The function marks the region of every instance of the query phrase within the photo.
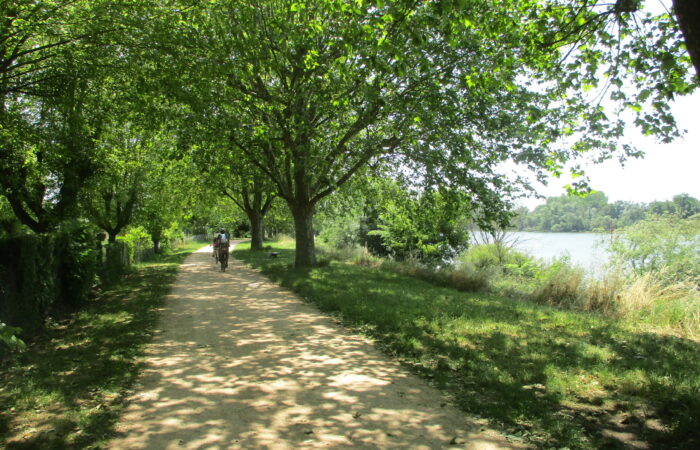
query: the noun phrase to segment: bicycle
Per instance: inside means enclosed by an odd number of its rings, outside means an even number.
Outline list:
[[[212,246],[213,248],[213,250],[212,256],[215,260],[217,265],[218,264],[219,264],[218,244],[218,238],[214,238]]]
[[[221,266],[221,271],[224,272],[228,266],[229,250],[228,245],[222,244],[220,243],[218,247],[217,262],[219,262]]]

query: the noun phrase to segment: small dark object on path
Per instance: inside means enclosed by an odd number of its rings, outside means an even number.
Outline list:
[[[278,257],[280,253],[278,252],[270,252],[269,254],[270,258],[276,258]]]

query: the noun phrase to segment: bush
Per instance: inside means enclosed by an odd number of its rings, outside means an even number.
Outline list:
[[[700,291],[695,283],[684,281],[669,284],[667,275],[660,273],[648,272],[641,275],[632,277],[618,296],[618,311],[621,316],[634,317],[658,326],[676,328],[688,334],[697,336],[700,332]]]
[[[687,335],[696,336],[700,335],[700,290],[694,282],[688,280],[669,283],[669,276],[663,272],[649,271],[642,274],[625,275],[622,270],[611,270],[601,279],[585,278],[583,270],[570,265],[565,258],[554,263],[544,270],[538,286],[534,289],[529,298],[535,301],[569,309],[596,312],[607,316],[630,320],[634,322],[643,321],[663,329],[677,330]]]
[[[664,216],[653,216],[646,219],[622,230],[620,236],[610,244],[609,250],[612,255],[614,263],[619,266],[629,268],[634,272],[639,275],[649,272],[656,272],[671,283],[690,279],[700,286],[700,214],[687,219],[682,219],[674,215]]]
[[[121,278],[127,270],[130,265],[132,252],[127,242],[120,241],[105,245],[104,259],[102,262],[100,273],[100,282],[103,287],[109,287]]]
[[[490,270],[477,268],[472,265],[461,265],[457,268],[451,267],[436,269],[424,265],[419,261],[414,259],[403,261],[384,260],[381,264],[382,269],[418,278],[425,281],[441,286],[449,287],[463,291],[480,291],[488,288],[493,274]]]
[[[34,335],[43,330],[44,320],[52,312],[75,308],[81,305],[87,300],[90,289],[95,285],[98,257],[92,231],[84,224],[72,224],[53,234],[19,236],[0,240],[0,320],[14,327],[20,327],[23,331],[23,335]]]
[[[96,280],[99,258],[93,231],[83,224],[73,224],[56,235],[55,258],[57,265],[57,280],[60,287],[60,294],[54,306],[73,308],[81,305],[87,300],[89,292],[96,284]]]
[[[163,233],[164,241],[164,246],[163,250],[171,250],[174,248],[185,244],[185,236],[184,232],[180,229],[177,222],[173,222]]]
[[[540,286],[531,294],[531,298],[536,302],[572,308],[579,308],[582,304],[582,291],[584,279],[584,271],[580,268],[572,266],[566,258],[564,258],[555,262],[540,275]]]
[[[60,288],[57,285],[57,269],[54,256],[55,239],[49,236],[42,236],[27,235],[11,238],[0,239],[0,320],[14,327],[21,327],[25,335],[34,335],[43,329],[44,319]]]
[[[16,336],[21,332],[21,329],[17,327],[9,327],[4,323],[0,322],[0,358],[2,358],[4,349],[3,350],[3,346],[10,350],[23,350],[26,348],[26,344],[20,339]]]
[[[493,277],[493,273],[487,269],[480,269],[468,264],[463,264],[449,271],[447,277],[449,286],[461,291],[470,291],[472,292],[485,290],[489,288]]]
[[[317,259],[319,262],[326,261],[336,261],[347,262],[358,265],[369,266],[379,266],[381,259],[370,254],[365,247],[349,246],[334,247],[320,246],[316,249],[317,253]]]
[[[144,227],[140,226],[135,227],[131,227],[119,241],[124,242],[127,246],[129,257],[129,262],[131,263],[140,262],[143,258],[146,252],[152,250],[152,244],[151,237]]]
[[[479,269],[496,269],[504,274],[533,278],[539,276],[541,269],[541,264],[532,257],[524,253],[518,251],[510,247],[495,243],[490,243],[472,246],[458,258],[458,264],[472,265]]]

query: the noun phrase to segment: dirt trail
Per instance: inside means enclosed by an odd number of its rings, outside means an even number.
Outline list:
[[[227,273],[220,273],[214,263],[210,247],[201,249],[186,259],[166,303],[157,334],[147,350],[146,365],[128,407],[117,428],[119,436],[111,442],[110,448],[146,449],[217,448],[397,448],[508,448],[514,445],[494,431],[485,430],[446,403],[439,392],[380,353],[363,337],[347,333],[330,318],[255,272],[231,259]]]

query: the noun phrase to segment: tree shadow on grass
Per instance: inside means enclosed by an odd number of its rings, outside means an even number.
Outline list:
[[[177,271],[174,265],[153,265],[127,276],[119,286],[107,292],[65,321],[54,325],[24,354],[20,355],[10,369],[2,375],[5,392],[0,398],[0,410],[8,411],[15,407],[15,414],[31,424],[32,430],[26,430],[25,436],[19,428],[6,441],[7,448],[80,448],[98,443],[111,433],[121,410],[123,396],[135,381],[139,368],[138,357],[142,355],[144,345],[149,341],[161,306]],[[39,398],[38,403],[26,405],[26,398]],[[12,418],[6,418],[5,429],[10,432]],[[172,262],[179,262],[184,258],[182,254],[174,256]],[[41,396],[49,395],[52,400],[42,402]]]
[[[312,301],[321,309],[339,314],[345,323],[371,333],[385,350],[401,358],[427,379],[455,393],[461,406],[466,410],[520,431],[541,444],[617,448],[652,445],[667,448],[698,448],[700,428],[700,345],[693,340],[647,333],[627,332],[615,321],[581,313],[560,311],[552,308],[483,295],[462,293],[391,273],[344,264],[301,270],[255,258],[242,251],[241,256],[273,279]],[[291,249],[286,256],[293,261]]]

